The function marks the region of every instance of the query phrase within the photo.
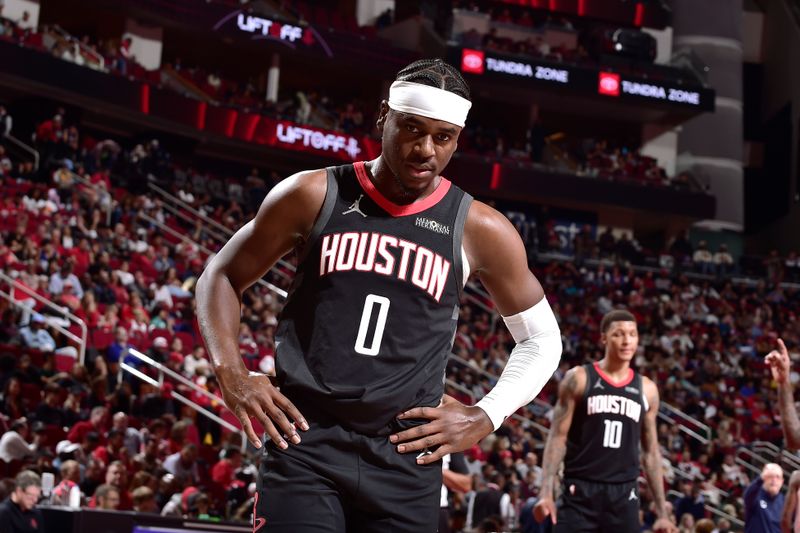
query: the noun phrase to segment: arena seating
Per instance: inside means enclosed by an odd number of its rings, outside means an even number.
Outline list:
[[[31,316],[3,299],[0,338],[3,430],[25,416],[34,432],[38,448],[29,455],[1,464],[5,477],[24,467],[56,472],[60,460],[72,455],[87,465],[88,458],[116,457],[131,464],[130,492],[144,479],[157,488],[156,502],[163,508],[173,495],[162,461],[188,441],[198,445],[200,474],[194,482],[211,498],[213,515],[246,520],[253,469],[244,469],[222,487],[212,480],[220,449],[238,438],[171,400],[171,392],[186,394],[231,422],[230,414],[172,379],[159,391],[115,372],[121,348],[133,346],[181,372],[199,386],[217,394],[219,389],[203,352],[193,315],[191,288],[206,259],[221,244],[203,230],[165,210],[155,192],[133,193],[124,187],[123,175],[134,176],[148,168],[164,168],[163,186],[234,229],[253,215],[253,204],[231,212],[228,197],[217,198],[194,186],[210,180],[193,180],[156,142],[121,150],[110,177],[102,173],[110,162],[80,142],[69,163],[95,184],[66,188],[53,181],[64,162],[44,168],[41,179],[22,179],[15,170],[2,176],[3,204],[0,213],[0,267],[8,275],[93,324],[84,365],[23,344],[21,334]],[[741,517],[739,498],[750,474],[729,459],[752,442],[781,440],[773,406],[775,396],[761,358],[780,335],[793,350],[800,344],[798,287],[783,282],[796,275],[796,259],[779,260],[756,285],[735,283],[723,272],[717,277],[692,273],[691,250],[673,246],[677,267],[673,270],[642,269],[600,240],[585,244],[583,263],[547,259],[545,247],[535,269],[560,320],[565,347],[563,364],[538,401],[468,455],[484,477],[496,470],[504,474],[517,504],[536,491],[534,478],[523,478],[518,467],[543,446],[541,427],[546,428],[558,380],[568,367],[598,358],[598,318],[614,306],[627,306],[638,318],[642,335],[636,366],[660,385],[662,400],[709,426],[714,436],[705,443],[664,422],[659,429],[671,490],[689,495],[695,486],[715,505]],[[513,342],[477,292],[461,309],[462,320],[448,372],[449,392],[467,404],[484,395],[499,374]],[[81,451],[64,454],[65,426],[49,423],[45,416],[57,410],[59,420],[86,420],[98,405],[129,414],[128,427],[140,438],[157,440],[157,455],[150,464],[145,456],[109,449],[103,442],[111,423],[106,416],[95,428],[99,441],[80,436]],[[270,366],[273,333],[281,303],[260,286],[247,294],[240,344],[245,362],[254,370]],[[51,291],[53,277],[65,278],[64,264],[76,274],[83,297],[75,297],[76,287]],[[48,326],[58,349],[73,343]],[[201,247],[179,240],[162,228],[191,236]],[[56,404],[46,403],[53,384],[59,386]],[[284,290],[289,282],[279,275],[272,280]],[[33,311],[47,316],[49,311],[34,303]],[[40,138],[43,154],[54,147]],[[67,142],[69,135],[55,135],[55,143]],[[676,508],[687,505],[685,499],[676,498]],[[256,455],[248,455],[245,462],[254,464]],[[102,215],[110,210],[108,224]]]
[[[261,113],[268,116],[354,135],[375,134],[372,128],[378,109],[356,99],[335,99],[316,88],[305,87],[283,88],[277,102],[267,102],[258,95],[253,80],[237,80],[200,67],[182,65],[179,58],[174,58],[157,71],[146,71],[133,60],[123,58],[118,47],[109,42],[95,42],[87,37],[80,39],[80,48],[74,38],[66,38],[54,29],[43,27],[40,32],[19,29],[10,21],[3,22],[8,28],[0,37],[49,52],[57,57],[91,68],[99,68],[95,58],[103,56],[107,72],[161,86],[166,76],[177,76],[181,81],[178,85],[166,83],[168,87],[208,101]],[[668,176],[655,160],[639,153],[637,146],[618,145],[604,139],[572,139],[557,131],[543,139],[538,139],[543,127],[540,123],[532,127],[527,137],[510,138],[491,125],[471,123],[462,136],[461,151],[492,157],[510,164],[542,164],[543,168],[614,181],[657,187],[669,186],[686,189],[700,190],[691,180],[681,176]],[[313,10],[325,12],[319,6]]]

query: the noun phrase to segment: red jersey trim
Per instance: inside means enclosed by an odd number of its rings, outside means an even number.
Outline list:
[[[601,378],[611,385],[615,387],[623,387],[631,383],[634,377],[634,373],[633,369],[629,368],[629,372],[627,378],[623,379],[622,381],[616,382],[601,369],[598,362],[593,363],[596,372],[597,371]]]
[[[353,163],[354,168],[359,182],[362,188],[371,199],[389,214],[395,217],[413,215],[431,208],[444,198],[451,186],[451,182],[443,177],[434,192],[424,199],[407,205],[399,205],[387,199],[374,185],[368,177],[363,161]]]

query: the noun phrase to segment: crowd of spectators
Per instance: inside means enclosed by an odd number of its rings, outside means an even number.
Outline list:
[[[180,227],[154,198],[117,189],[117,176],[110,180],[110,169],[128,165],[132,176],[160,168],[165,162],[156,142],[121,152],[108,142],[100,148],[71,140],[61,111],[37,127],[37,147],[46,155],[43,172],[23,179],[13,171],[0,176],[4,193],[0,215],[0,269],[17,281],[12,293],[17,306],[1,302],[0,369],[3,438],[0,442],[0,457],[4,478],[22,468],[55,473],[59,484],[49,497],[53,503],[67,503],[78,486],[77,505],[207,518],[222,517],[249,521],[255,471],[252,460],[243,468],[240,435],[226,432],[176,401],[171,393],[182,394],[211,411],[221,413],[221,405],[201,393],[169,381],[158,389],[119,370],[125,364],[153,373],[130,353],[134,347],[172,371],[193,381],[200,390],[219,395],[219,389],[197,335],[191,289],[208,256],[204,246],[220,247],[192,227]],[[278,303],[273,294],[257,288],[248,295],[242,333],[242,349],[251,368],[268,371]],[[65,322],[59,307],[74,314],[89,326],[88,350],[83,365],[65,330],[79,334]],[[228,215],[205,188],[192,191],[192,201],[219,208],[218,219],[234,222],[240,217]],[[155,227],[160,223],[174,224],[182,233],[197,240],[166,239]],[[75,180],[68,167],[87,177],[87,182],[63,185],[62,176]],[[51,300],[57,308],[44,307],[32,294]]]
[[[259,455],[241,447],[238,433],[228,433],[173,398],[179,393],[224,417],[222,405],[170,378],[158,389],[120,369],[123,364],[152,373],[130,350],[136,349],[213,395],[220,391],[199,338],[194,317],[192,286],[208,258],[221,244],[208,227],[176,218],[141,184],[158,175],[176,195],[233,230],[250,218],[276,177],[264,180],[256,170],[244,179],[223,178],[177,165],[156,140],[125,148],[114,142],[89,140],[58,111],[36,128],[36,142],[43,155],[43,170],[36,173],[29,162],[12,160],[0,144],[0,269],[22,286],[11,291],[18,307],[0,300],[0,477],[8,478],[23,468],[57,475],[50,502],[208,519],[249,520]],[[781,282],[800,282],[800,260],[794,252],[783,258],[776,250],[763,260],[762,278],[753,285],[734,284],[729,276],[737,267],[724,245],[713,250],[703,241],[694,247],[685,233],[674,238],[658,255],[659,269],[637,270],[643,252],[633,236],[616,237],[609,231],[594,237],[589,230],[573,238],[574,261],[538,262],[535,267],[561,323],[565,349],[563,363],[538,403],[466,454],[474,481],[471,495],[452,494],[454,520],[467,520],[469,497],[487,490],[508,494],[501,519],[508,528],[524,519],[527,500],[536,497],[543,435],[538,428],[547,426],[558,380],[570,366],[600,358],[598,320],[609,309],[622,305],[636,314],[642,334],[636,367],[659,384],[663,400],[712,427],[707,444],[682,432],[679,423],[659,426],[674,513],[686,532],[707,515],[706,502],[741,519],[741,495],[751,476],[735,459],[743,442],[780,441],[774,386],[761,360],[780,335],[796,357],[800,339],[800,291]],[[464,304],[448,377],[454,384],[447,392],[471,404],[494,384],[514,343],[484,302]],[[273,334],[282,301],[269,289],[259,284],[245,295],[239,345],[249,369],[274,372]],[[639,154],[597,142],[584,152],[584,171],[613,179],[620,173],[658,182],[664,180],[663,172]],[[31,291],[84,320],[91,330],[83,364],[62,316],[30,296]],[[0,36],[35,46],[47,46],[49,32],[25,31],[3,19]],[[560,250],[562,241],[546,223],[535,245],[542,252]],[[73,62],[91,42],[76,47],[55,39],[51,51]],[[346,104],[338,118],[359,127],[358,108]],[[13,127],[11,117],[0,106],[0,133]],[[113,68],[124,74],[125,53],[120,50]],[[270,281],[286,289],[288,278],[276,275]],[[300,122],[302,105],[295,106],[292,119]],[[716,519],[718,530],[726,531],[725,519]],[[644,520],[652,524],[652,513],[645,511]]]
[[[483,49],[509,55],[518,55],[558,62],[564,61],[573,63],[588,62],[590,58],[586,48],[579,40],[580,32],[568,18],[554,16],[549,13],[540,14],[522,6],[516,11],[516,6],[487,7],[473,1],[459,3],[455,9],[487,14],[490,18],[491,26],[487,32],[483,33],[474,28],[459,32],[454,28],[453,36],[463,47]],[[573,38],[567,39],[561,38],[553,39],[547,30],[554,30],[573,34]],[[505,36],[497,28],[516,28],[515,37]]]
[[[472,124],[463,132],[462,152],[473,153],[517,164],[539,164],[548,170],[610,181],[622,182],[653,187],[671,187],[681,190],[698,192],[703,190],[687,172],[669,176],[664,168],[658,165],[657,159],[642,154],[640,148],[597,138],[573,139],[560,132],[548,134],[543,124],[538,120],[524,134],[514,137],[498,128]]]
[[[538,120],[521,136],[514,138],[500,129],[473,124],[465,131],[463,145],[465,151],[520,163],[540,163],[553,170],[597,178],[659,187],[667,186],[691,190],[699,189],[685,173],[669,177],[653,158],[642,155],[637,148],[614,144],[600,139],[565,140],[563,135],[546,136],[544,126]],[[165,83],[170,87],[193,96],[300,124],[338,131],[353,135],[375,135],[374,122],[377,110],[356,98],[334,98],[316,89],[294,88],[282,89],[279,100],[273,101],[266,100],[266,78],[237,80],[224,76],[220,71],[184,66],[178,57],[164,65],[166,70],[180,77],[185,85]],[[22,44],[47,51],[64,60],[162,85],[164,78],[161,71],[145,71],[130,52],[131,39],[126,37],[118,41],[93,41],[87,36],[77,39],[54,27],[26,28],[4,18],[2,27],[8,29],[0,32],[0,39],[10,39]],[[542,23],[569,29],[572,25],[566,20],[554,21],[548,16]],[[509,19],[508,7],[495,14],[498,21]],[[543,51],[546,43],[537,43]]]
[[[369,120],[375,112],[357,98],[334,99],[318,90],[285,89],[279,100],[273,102],[266,99],[266,78],[242,81],[224,77],[220,71],[184,66],[178,56],[174,60],[165,63],[169,71],[178,75],[186,85],[164,84],[179,91],[214,102],[251,111],[256,111],[275,118],[293,121],[302,124],[360,135],[369,133],[372,126]],[[63,31],[57,26],[26,27],[8,19],[0,19],[0,38],[47,52],[61,59],[78,65],[161,85],[164,79],[162,70],[148,71],[140,65],[131,50],[132,38],[126,37],[116,40],[94,40],[85,35],[79,39]]]
[[[209,256],[221,246],[208,227],[177,219],[151,191],[131,185],[167,175],[172,192],[233,229],[247,221],[270,185],[255,172],[244,180],[225,180],[175,165],[159,143],[153,141],[126,149],[111,141],[86,141],[60,110],[36,128],[36,144],[44,155],[42,173],[16,174],[14,162],[3,176],[0,210],[0,269],[21,284],[11,291],[19,306],[0,301],[0,425],[0,458],[5,477],[22,468],[56,474],[57,486],[50,497],[53,502],[204,518],[249,519],[259,454],[241,450],[240,439],[174,399],[177,393],[225,417],[221,404],[169,377],[159,389],[122,370],[123,365],[154,372],[130,351],[135,348],[212,395],[220,391],[199,338],[194,317],[192,287]],[[685,276],[686,265],[705,274],[709,248],[701,243],[695,248],[683,234],[666,248],[675,261],[673,268],[643,271],[617,259],[636,246],[605,235],[576,237],[575,252],[583,260],[540,262],[534,266],[561,324],[565,349],[562,365],[538,402],[466,454],[474,482],[470,496],[454,494],[453,519],[464,521],[472,494],[496,490],[508,495],[502,519],[508,528],[527,515],[525,504],[537,492],[538,460],[558,380],[570,366],[600,358],[598,320],[613,307],[625,306],[637,316],[642,334],[636,367],[659,384],[663,401],[712,426],[707,444],[682,432],[679,424],[661,424],[659,431],[675,513],[685,523],[704,518],[706,502],[741,518],[741,495],[750,475],[734,460],[742,443],[781,440],[775,412],[775,391],[761,360],[779,334],[794,352],[800,344],[800,292],[779,283],[797,274],[798,258],[767,257],[766,275],[755,285],[734,284],[727,276]],[[514,342],[479,295],[463,305],[453,358],[448,369],[449,393],[470,404],[492,387]],[[245,294],[239,342],[247,367],[268,373],[274,372],[273,335],[282,301],[269,289],[259,284]],[[81,363],[75,344],[64,333],[64,316],[36,301],[29,290],[82,318],[91,330],[85,360]],[[289,279],[276,275],[273,283],[286,289]],[[89,182],[76,183],[70,168]]]
[[[371,124],[364,117],[371,117],[375,112],[358,99],[337,99],[313,89],[309,90],[295,89],[283,90],[276,102],[265,99],[266,88],[264,77],[260,80],[252,79],[242,82],[224,76],[218,71],[210,71],[200,68],[183,66],[179,57],[169,67],[210,100],[239,108],[257,111],[265,115],[306,125],[342,132],[353,135],[363,135],[370,132]]]

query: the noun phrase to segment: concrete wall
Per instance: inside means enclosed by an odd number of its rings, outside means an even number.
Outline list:
[[[677,166],[679,172],[685,170],[692,172],[700,182],[705,183],[717,200],[717,213],[715,221],[707,221],[706,226],[740,231],[744,229],[744,193],[742,95],[742,0],[673,0],[674,50],[690,49],[709,67],[708,82],[717,92],[716,113],[702,115],[684,124],[679,136]]]
[[[756,234],[748,237],[748,247],[754,251],[767,251],[772,248],[777,248],[783,252],[793,249],[800,249],[800,190],[798,190],[798,167],[799,159],[798,148],[800,113],[800,36],[800,26],[786,5],[785,0],[776,0],[768,3],[768,10],[764,16],[763,39],[764,76],[762,112],[765,121],[791,101],[792,115],[792,147],[790,189],[790,206],[788,215],[769,225]]]

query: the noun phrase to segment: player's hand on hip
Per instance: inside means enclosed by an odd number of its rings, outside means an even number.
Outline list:
[[[250,372],[227,381],[222,388],[225,404],[237,417],[250,442],[257,448],[261,448],[261,440],[254,430],[251,418],[258,420],[271,440],[282,449],[288,448],[284,435],[294,444],[299,444],[301,440],[297,431],[297,426],[304,431],[308,430],[308,423],[296,407],[271,382],[267,375],[254,372]]]
[[[543,497],[538,500],[533,509],[533,514],[535,519],[538,523],[542,523],[549,517],[553,525],[557,523],[557,506],[552,498]]]
[[[481,439],[493,431],[493,425],[484,411],[480,407],[466,405],[445,394],[439,407],[419,407],[411,409],[399,415],[397,419],[428,419],[428,422],[410,429],[391,435],[389,441],[396,445],[399,453],[429,452],[418,456],[417,464],[430,464],[450,453],[454,453],[470,448]]]
[[[790,360],[787,349],[782,339],[778,338],[778,349],[772,351],[766,356],[765,361],[770,368],[773,379],[779,383],[788,383],[790,374]]]
[[[656,533],[678,533],[679,531],[676,525],[666,518],[660,518],[656,520],[653,526],[653,531]]]

